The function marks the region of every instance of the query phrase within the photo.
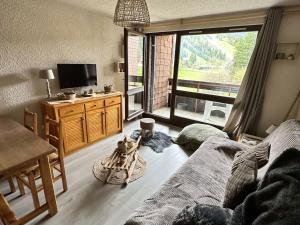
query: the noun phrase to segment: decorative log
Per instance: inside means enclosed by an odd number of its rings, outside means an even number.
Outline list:
[[[127,171],[127,177],[125,181],[126,184],[128,184],[130,180],[132,174],[134,170],[134,168],[138,159],[138,152],[135,152],[134,157],[133,155],[134,160],[131,165],[129,169]]]
[[[118,148],[114,151],[112,155],[103,165],[104,168],[108,170],[107,178],[106,179],[106,183],[108,183],[109,179],[110,179],[112,170],[120,171],[121,170],[125,170],[127,174],[127,178],[124,181],[125,184],[128,184],[139,156],[138,153],[139,144],[141,140],[141,136],[139,136],[138,140],[135,142],[127,137],[126,135],[124,139],[125,140],[118,142]],[[128,159],[133,159],[133,162],[132,160]]]

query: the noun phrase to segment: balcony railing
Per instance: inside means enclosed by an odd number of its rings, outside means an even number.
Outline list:
[[[178,87],[189,88],[195,89],[195,92],[200,92],[200,90],[206,90],[219,92],[228,93],[228,96],[231,96],[233,94],[237,94],[240,88],[240,85],[230,84],[219,83],[211,82],[196,81],[192,80],[188,80],[178,79],[177,84]],[[134,86],[140,86],[139,84],[143,82],[143,80],[141,76],[135,76],[131,75],[130,78],[130,82],[132,82]],[[172,86],[173,82],[173,78],[169,78],[169,86]]]
[[[240,85],[229,84],[210,82],[196,81],[192,80],[188,80],[178,79],[177,84],[178,87],[192,88],[197,90],[195,91],[198,92],[201,90],[206,90],[222,92],[227,93],[229,97],[231,94],[237,94],[239,90],[240,86]],[[169,85],[172,86],[173,80],[171,77],[169,80]]]

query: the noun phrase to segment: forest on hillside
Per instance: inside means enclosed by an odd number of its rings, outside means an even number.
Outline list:
[[[180,53],[179,78],[182,79],[214,82],[236,84],[240,84],[244,75],[256,42],[257,32],[239,32],[237,33],[209,34],[199,35],[190,35],[182,36],[181,43]]]

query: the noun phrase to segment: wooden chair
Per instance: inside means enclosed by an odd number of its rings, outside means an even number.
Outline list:
[[[0,195],[0,217],[4,225],[8,225],[16,222],[17,220],[17,219],[14,213],[11,209],[9,205],[6,200],[2,194],[1,192]]]
[[[37,113],[34,113],[30,111],[26,108],[24,110],[24,126],[28,129],[30,130],[37,135],[38,135],[37,120]]]
[[[7,184],[8,182],[10,188],[10,192],[12,193],[16,192],[16,188],[14,182],[13,177],[9,176],[10,177],[0,177],[0,181],[7,181]]]
[[[65,193],[68,189],[65,171],[64,164],[64,160],[63,141],[64,131],[63,122],[57,122],[51,119],[47,118],[45,120],[45,139],[52,145],[57,148],[57,152],[49,155],[49,160],[51,168],[52,174],[52,179],[54,183],[56,181],[62,178],[63,190]],[[19,185],[20,191],[22,195],[25,194],[24,185],[28,187],[31,191],[32,196],[35,208],[40,207],[40,201],[39,203],[38,192],[44,189],[42,185],[38,186],[36,185],[36,181],[40,176],[39,166],[35,166],[29,169],[28,169],[18,176],[17,175],[17,180]],[[49,131],[50,128],[54,130],[57,135],[50,134]],[[55,176],[55,172],[59,172],[57,176]]]
[[[30,111],[26,108],[24,110],[24,127],[25,127],[37,135],[38,135],[37,122],[37,113],[34,113]],[[16,191],[16,190],[14,182],[13,177],[8,177],[4,179],[6,179],[10,187],[10,189],[11,193],[17,192]]]

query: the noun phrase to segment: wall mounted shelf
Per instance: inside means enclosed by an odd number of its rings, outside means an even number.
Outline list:
[[[289,42],[291,43],[286,42],[284,43],[278,43],[277,46],[275,58],[277,60],[295,60],[297,57],[299,53],[299,49],[300,45],[299,42]]]
[[[125,64],[124,59],[120,59],[119,61],[115,62],[115,72],[120,73],[124,73],[125,71]]]

